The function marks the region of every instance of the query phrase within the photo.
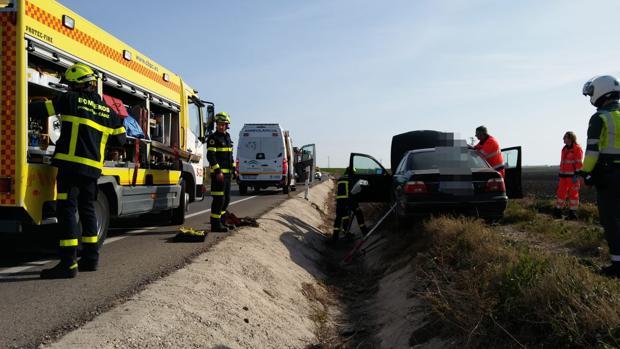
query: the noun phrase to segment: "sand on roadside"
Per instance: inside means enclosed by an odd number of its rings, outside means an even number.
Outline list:
[[[197,258],[185,268],[155,282],[126,302],[97,317],[80,328],[67,334],[54,343],[48,344],[45,348],[301,348],[316,341],[316,323],[310,318],[316,306],[302,291],[309,284],[321,289],[325,275],[319,270],[324,237],[319,229],[324,222],[321,213],[327,211],[327,200],[333,188],[333,181],[326,181],[310,190],[309,200],[303,200],[303,194],[291,198],[258,219],[259,228],[244,227]]]

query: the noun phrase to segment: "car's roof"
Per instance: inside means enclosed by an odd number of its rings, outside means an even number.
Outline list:
[[[411,150],[406,153],[409,154],[428,152],[436,151],[439,149],[454,149],[471,150],[471,148],[459,146],[454,146],[456,147],[439,147],[427,148]]]

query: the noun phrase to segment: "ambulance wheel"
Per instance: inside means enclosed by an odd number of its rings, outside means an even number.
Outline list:
[[[107,236],[107,232],[109,227],[110,217],[110,208],[108,199],[105,193],[101,189],[97,195],[97,199],[94,203],[95,212],[97,224],[97,242],[100,248],[102,246]]]
[[[180,225],[184,223],[185,219],[185,215],[188,205],[189,198],[186,192],[185,184],[185,180],[183,178],[180,183],[181,187],[180,196],[180,202],[178,207],[172,209],[171,220],[172,225]]]
[[[239,184],[239,191],[240,195],[246,195],[247,193],[248,188],[247,185],[243,184]]]

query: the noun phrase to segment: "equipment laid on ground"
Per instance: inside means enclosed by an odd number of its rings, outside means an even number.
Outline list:
[[[3,106],[0,111],[0,232],[20,232],[27,226],[55,223],[56,169],[50,165],[63,115],[51,118],[28,110],[29,102],[47,100],[65,92],[67,87],[60,78],[67,67],[80,62],[92,67],[97,76],[98,92],[110,107],[123,117],[132,119],[127,122],[128,143],[124,146],[108,145],[99,163],[104,168],[98,183],[98,196],[96,207],[98,243],[103,244],[110,218],[164,211],[168,213],[173,224],[183,224],[188,202],[203,198],[203,147],[206,119],[212,116],[212,103],[200,100],[196,92],[179,77],[120,40],[86,20],[57,1],[44,0],[12,1],[0,9],[0,23],[2,42],[2,70],[0,74],[0,86],[3,92]]]
[[[349,252],[347,254],[343,260],[344,263],[350,263],[356,256],[364,244],[368,239],[377,229],[383,222],[392,212],[396,206],[394,203],[390,208],[380,219],[373,227],[362,239],[358,240],[352,250]]]
[[[197,230],[193,228],[187,227],[180,227],[178,233],[173,237],[172,241],[177,242],[204,242],[208,234],[203,230]]]

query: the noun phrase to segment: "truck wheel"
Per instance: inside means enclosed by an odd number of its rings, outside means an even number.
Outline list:
[[[182,179],[180,185],[181,185],[180,198],[180,202],[178,207],[172,209],[171,222],[174,225],[180,225],[184,223],[185,219],[185,215],[188,205],[188,195],[186,192],[185,184],[185,180]]]
[[[110,211],[109,202],[106,195],[103,191],[100,191],[97,196],[97,199],[94,204],[96,217],[97,217],[97,241],[100,248],[102,246],[107,236],[107,232],[109,227],[110,217]]]
[[[247,193],[248,188],[247,185],[241,184],[239,184],[239,191],[240,195],[246,195]]]
[[[296,191],[296,186],[291,186],[291,191]]]
[[[256,194],[260,193],[260,188],[261,190],[260,186],[254,186],[254,193]]]

